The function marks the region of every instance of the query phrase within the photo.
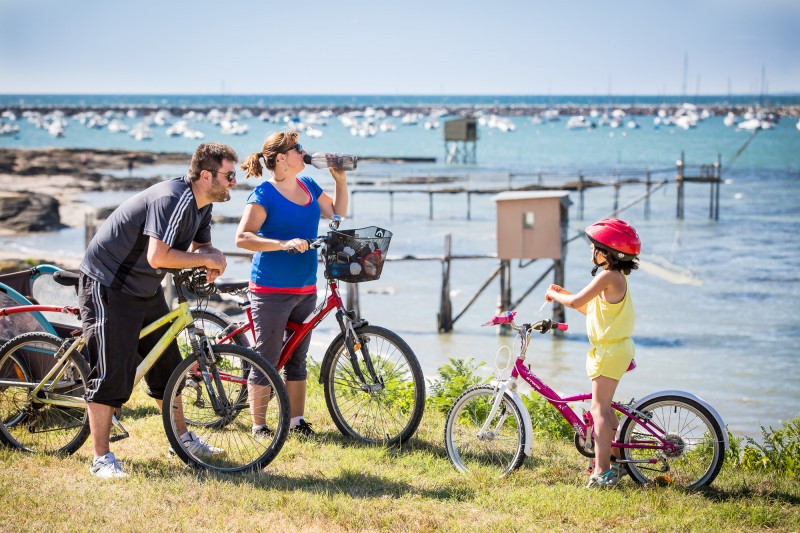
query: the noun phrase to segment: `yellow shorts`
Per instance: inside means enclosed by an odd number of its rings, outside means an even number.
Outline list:
[[[625,374],[635,353],[634,344],[632,339],[628,338],[618,342],[600,344],[592,347],[587,355],[586,366],[588,378],[593,379],[597,377],[602,376],[618,380]]]

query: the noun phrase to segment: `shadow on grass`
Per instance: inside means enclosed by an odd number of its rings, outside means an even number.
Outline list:
[[[711,487],[704,487],[695,491],[711,501],[718,502],[725,502],[737,500],[745,500],[751,498],[762,497],[778,503],[786,503],[794,505],[800,504],[800,491],[793,493],[785,491],[776,490],[764,491],[745,486],[730,490],[724,490]]]

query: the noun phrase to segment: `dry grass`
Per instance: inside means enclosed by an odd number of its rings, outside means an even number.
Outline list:
[[[140,391],[128,405],[123,420],[132,437],[113,445],[114,452],[123,460],[130,477],[123,480],[97,480],[88,475],[90,448],[88,444],[72,457],[60,458],[29,455],[6,449],[0,450],[0,507],[4,508],[0,531],[489,531],[567,531],[608,529],[630,531],[798,531],[800,524],[800,490],[797,483],[726,467],[711,489],[689,493],[673,488],[641,488],[627,478],[616,490],[586,491],[585,460],[567,443],[540,440],[520,471],[502,480],[486,473],[464,476],[452,469],[442,445],[443,416],[428,410],[416,438],[403,449],[362,446],[341,437],[329,418],[318,386],[310,391],[308,417],[320,434],[317,440],[290,438],[275,461],[258,474],[228,476],[192,471],[177,459],[167,458],[167,443],[158,413]]]

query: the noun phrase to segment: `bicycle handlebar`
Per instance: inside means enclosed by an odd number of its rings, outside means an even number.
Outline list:
[[[492,320],[482,325],[485,326],[489,326],[507,324],[517,331],[528,328],[536,330],[543,334],[551,330],[556,329],[562,331],[568,330],[568,324],[564,323],[554,322],[548,319],[537,322],[531,325],[529,324],[524,324],[522,329],[513,322],[517,312],[507,311],[499,315],[495,315]]]

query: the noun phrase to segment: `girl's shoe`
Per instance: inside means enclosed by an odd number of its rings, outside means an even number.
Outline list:
[[[612,487],[618,483],[619,477],[615,473],[613,469],[608,471],[601,474],[591,476],[586,488],[601,488]]]

